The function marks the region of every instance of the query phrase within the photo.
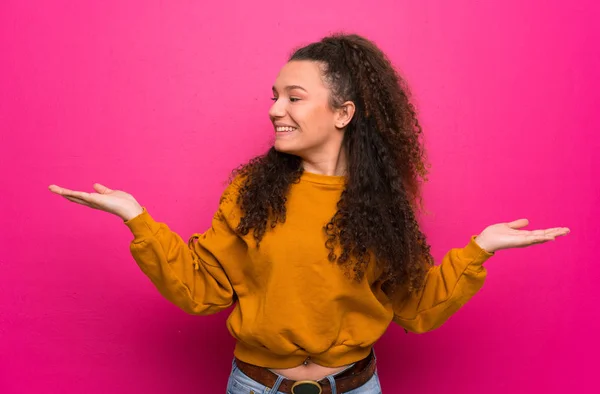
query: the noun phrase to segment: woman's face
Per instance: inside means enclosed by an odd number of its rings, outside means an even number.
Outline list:
[[[273,97],[274,103],[270,109],[269,115],[275,127],[275,150],[296,155],[304,159],[319,160],[319,156],[323,156],[339,152],[343,135],[343,128],[339,128],[343,121],[340,116],[340,110],[334,110],[330,108],[329,103],[330,90],[324,85],[318,63],[311,61],[290,61],[280,70],[273,87]]]

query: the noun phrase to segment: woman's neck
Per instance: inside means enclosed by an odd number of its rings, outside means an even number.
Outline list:
[[[306,158],[302,157],[302,168],[307,172],[330,176],[343,176],[347,175],[347,163],[345,151],[344,149],[340,149],[334,154],[325,154],[320,157]]]

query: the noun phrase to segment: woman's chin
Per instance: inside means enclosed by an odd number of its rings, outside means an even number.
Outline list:
[[[277,139],[274,143],[274,147],[278,152],[292,154],[297,154],[297,149],[291,144],[281,141],[277,141]]]

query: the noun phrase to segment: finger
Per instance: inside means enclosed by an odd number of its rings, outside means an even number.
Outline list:
[[[90,204],[84,200],[78,198],[65,195],[61,196],[63,197],[70,201],[93,208],[91,204]]]
[[[563,235],[567,233],[567,231],[562,229],[563,228],[555,228],[551,229],[541,229],[528,231],[524,230],[519,231],[519,235],[547,238],[553,238],[559,235]]]
[[[559,236],[560,235],[565,235],[569,233],[571,231],[567,228],[563,227],[557,227],[559,228],[554,228],[545,230],[546,235],[547,234]]]
[[[53,185],[49,185],[48,189],[52,192],[56,194],[62,194],[63,190],[64,189],[56,185],[52,184]]]
[[[528,237],[527,239],[533,239],[537,237],[542,237],[546,235],[546,234],[545,230],[518,230],[517,234],[521,236]]]
[[[516,248],[525,248],[530,247],[534,245],[543,243],[549,241],[547,240],[546,240],[542,242],[538,241],[534,242],[533,241],[529,242],[523,242],[519,244],[512,245],[511,247]]]
[[[88,203],[93,203],[91,194],[86,192],[73,191],[69,196],[72,197],[77,198],[84,201]]]
[[[555,241],[555,239],[541,239],[532,243],[535,244],[541,244],[551,241]]]
[[[523,218],[507,223],[508,226],[514,229],[516,229],[527,226],[529,223],[528,219],[524,218]]]
[[[105,186],[101,184],[97,183],[96,182],[93,186],[94,190],[101,194],[107,194],[112,192],[114,190],[112,190]]]
[[[539,230],[535,230],[531,232],[533,236],[534,235],[551,239],[553,239],[558,236],[563,236],[569,233],[569,230],[565,228],[550,228],[552,229]]]
[[[553,241],[556,240],[552,237],[544,237],[536,236],[538,237],[533,237],[527,240],[525,247],[526,246],[537,244],[540,244],[545,243],[549,241]]]
[[[82,192],[75,191],[65,188],[54,185],[50,185],[49,188],[51,191],[57,194],[64,196],[68,195],[69,196],[74,196],[80,198],[82,198]]]
[[[100,194],[96,193],[91,193],[76,191],[56,186],[57,185],[50,185],[50,190],[68,199],[73,202],[74,202],[97,209],[99,209],[98,207],[101,203]]]

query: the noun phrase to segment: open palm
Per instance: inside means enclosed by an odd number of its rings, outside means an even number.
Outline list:
[[[75,191],[54,185],[49,185],[49,190],[54,193],[60,195],[68,200],[91,208],[101,210],[119,216],[124,220],[128,220],[138,215],[143,209],[132,195],[123,191],[110,189],[107,187],[96,182],[93,186],[95,193],[90,193],[79,191]]]
[[[526,226],[530,223],[527,219],[523,218],[507,223],[498,223],[487,227],[476,237],[475,241],[485,250],[492,252],[503,249],[514,248],[520,248],[555,240],[556,237],[567,235],[571,230],[566,227],[557,227],[545,229],[531,230],[521,230],[521,228]]]

